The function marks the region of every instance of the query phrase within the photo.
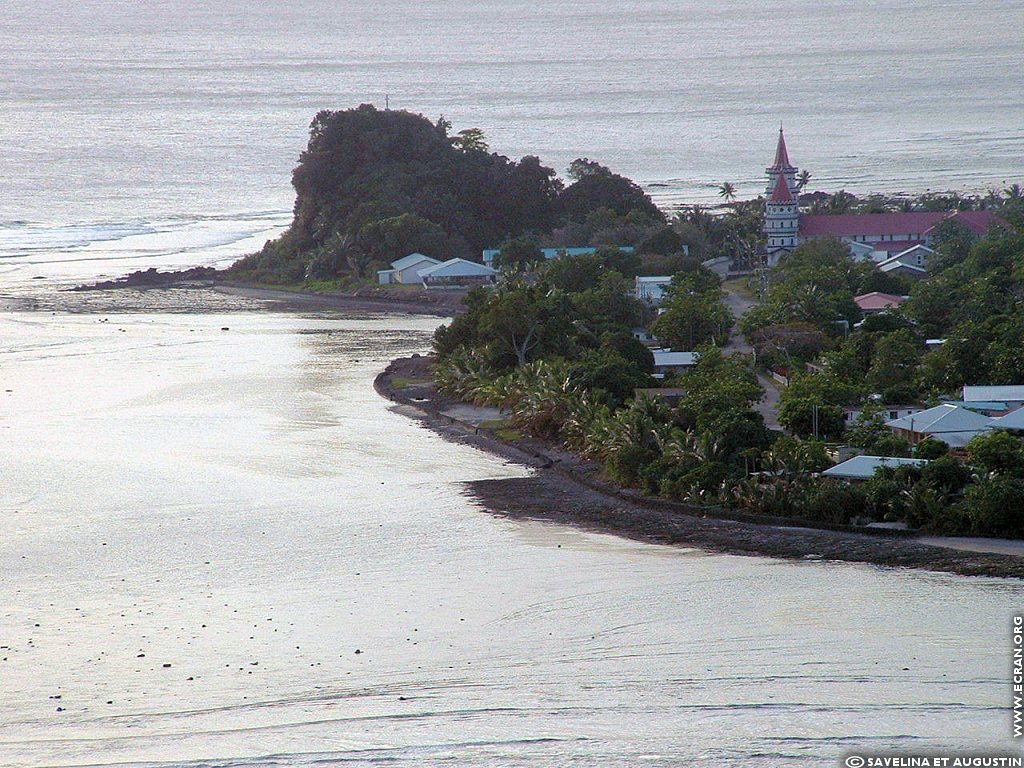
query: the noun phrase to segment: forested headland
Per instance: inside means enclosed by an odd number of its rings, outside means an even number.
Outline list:
[[[451,125],[442,118],[433,123],[421,115],[364,105],[350,110],[320,112],[311,124],[308,147],[301,155],[292,179],[296,194],[293,223],[283,235],[233,267],[234,277],[270,284],[296,284],[305,281],[354,281],[371,276],[390,262],[417,250],[437,259],[460,257],[479,261],[482,250],[522,237],[538,243],[556,245],[633,245],[665,232],[669,243],[652,243],[660,253],[680,251],[682,242],[666,227],[666,218],[639,186],[596,162],[582,157],[570,166],[568,184],[534,155],[514,160],[490,151],[482,132],[470,128],[451,135]]]

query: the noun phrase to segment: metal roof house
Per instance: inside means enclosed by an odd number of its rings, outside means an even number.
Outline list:
[[[880,312],[892,308],[897,308],[905,301],[906,297],[898,295],[885,293],[876,291],[871,292],[854,297],[854,302],[863,313],[867,314]]]
[[[887,467],[895,468],[902,466],[911,466],[920,467],[928,464],[928,460],[922,459],[860,455],[832,467],[822,472],[822,476],[855,481],[865,481],[871,479],[880,468]]]
[[[1024,407],[1021,407],[1003,416],[993,419],[990,426],[994,429],[1003,429],[1018,432],[1024,432]]]
[[[878,264],[879,271],[888,274],[902,275],[917,279],[921,279],[927,276],[927,271],[924,267],[920,267],[913,264],[909,264],[902,261],[897,257],[893,257],[885,260]]]
[[[695,352],[678,352],[667,349],[651,349],[654,359],[654,371],[652,376],[657,379],[662,379],[668,374],[682,372],[694,366],[700,356]]]
[[[482,285],[492,285],[496,280],[498,273],[489,266],[459,258],[455,258],[430,267],[420,273],[423,285],[429,289],[464,288]]]
[[[915,444],[929,437],[942,441],[952,448],[963,448],[974,436],[990,431],[992,419],[956,404],[945,403],[926,410],[886,422],[886,426]]]
[[[378,284],[411,284],[421,282],[421,273],[428,268],[440,264],[440,261],[418,252],[414,252],[398,260],[391,262],[391,269],[378,271]]]
[[[545,259],[550,260],[563,256],[576,256],[594,254],[599,249],[596,247],[565,247],[563,248],[542,248],[540,249]],[[491,266],[493,261],[501,253],[501,248],[495,248],[482,250],[482,259],[484,264]],[[619,250],[628,253],[634,252],[635,248],[632,246],[615,246]]]
[[[962,392],[963,401],[994,401],[1006,403],[1011,407],[1018,405],[1024,405],[1024,385],[1001,385],[997,386],[964,386]]]

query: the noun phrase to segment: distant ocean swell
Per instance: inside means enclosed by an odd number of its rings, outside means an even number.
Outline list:
[[[290,211],[254,211],[234,214],[178,216],[156,220],[84,222],[56,225],[20,220],[0,223],[0,264],[21,265],[41,265],[87,261],[157,260],[156,266],[165,266],[168,257],[192,255],[198,263],[212,263],[258,249],[265,240],[275,235],[290,222]]]

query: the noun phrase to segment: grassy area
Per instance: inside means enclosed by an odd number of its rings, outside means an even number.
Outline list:
[[[396,389],[403,389],[408,387],[424,385],[430,383],[429,380],[408,378],[406,377],[396,376],[391,379],[392,386]]]
[[[518,430],[512,429],[507,426],[507,420],[501,419],[494,419],[481,422],[479,427],[490,430],[500,439],[506,441],[514,441],[518,440],[522,437],[522,433]]]
[[[425,292],[426,290],[421,283],[402,284],[402,283],[382,284],[372,283],[373,287],[384,291],[400,293],[406,293]]]
[[[721,287],[725,290],[739,295],[752,300],[757,299],[756,287],[751,277],[743,276],[724,281]]]

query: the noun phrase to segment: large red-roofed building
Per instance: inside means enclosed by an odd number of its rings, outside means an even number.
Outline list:
[[[774,265],[780,257],[802,243],[812,239],[830,236],[856,243],[876,244],[875,251],[895,254],[919,245],[930,246],[938,225],[948,219],[955,220],[979,237],[995,226],[1006,226],[1004,221],[989,211],[910,212],[900,213],[850,214],[833,215],[800,213],[798,202],[799,189],[796,179],[797,169],[790,161],[782,128],[780,128],[774,164],[767,169],[768,180],[764,230],[768,238],[767,249],[770,264]]]

